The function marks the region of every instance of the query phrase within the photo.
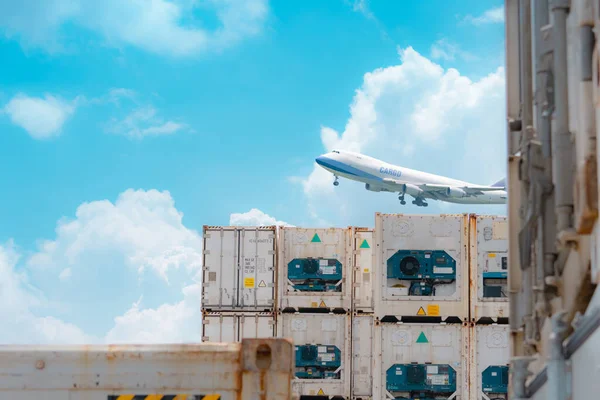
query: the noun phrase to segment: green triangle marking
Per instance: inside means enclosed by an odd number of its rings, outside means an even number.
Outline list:
[[[428,341],[424,333],[425,332],[421,332],[421,333],[418,338],[416,342],[417,343],[428,343]]]
[[[312,242],[319,242],[320,244],[321,240],[316,232],[311,241]]]
[[[370,248],[370,247],[367,241],[366,240],[365,238],[360,246],[360,248]]]

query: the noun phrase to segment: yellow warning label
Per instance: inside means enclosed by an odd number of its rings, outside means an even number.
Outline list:
[[[258,286],[259,287],[266,287],[266,284],[264,280],[261,280],[261,281]]]
[[[496,256],[496,254],[494,253],[489,253],[488,256],[490,258],[495,258]]]
[[[319,307],[327,307],[323,300],[322,300],[319,305]]]
[[[244,278],[244,287],[247,288],[254,288],[255,284],[255,280],[254,277],[248,277]]]
[[[324,395],[324,393],[322,389],[323,388],[320,388],[317,394],[318,395]]]
[[[417,315],[421,315],[422,316],[426,315],[425,310],[424,311],[423,307],[420,307],[417,313]]]
[[[318,303],[316,302],[311,302],[311,307],[315,308],[318,307]]]
[[[369,271],[369,268],[365,268],[364,271],[366,273],[370,272]]]
[[[427,306],[427,314],[430,316],[439,316],[439,314],[440,310],[439,305],[433,304],[431,304]]]

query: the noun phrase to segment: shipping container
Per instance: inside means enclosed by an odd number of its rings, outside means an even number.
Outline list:
[[[508,385],[510,350],[510,341],[509,326],[506,324],[494,324],[478,325],[470,324],[470,349],[471,353],[469,365],[470,369],[471,397],[472,400],[504,400],[508,398]]]
[[[506,73],[506,113],[509,250],[508,255],[508,284],[511,338],[511,374],[508,398],[579,400],[597,398],[600,390],[598,376],[600,361],[598,330],[600,315],[592,304],[597,282],[599,245],[597,235],[599,186],[598,161],[600,117],[600,51],[598,37],[600,17],[600,2],[585,0],[556,1],[505,1]]]
[[[352,250],[354,280],[353,283],[353,307],[352,311],[370,313],[374,312],[373,282],[373,229],[369,228],[352,227],[351,232],[353,249]]]
[[[276,237],[276,227],[232,227],[204,226],[203,276],[202,295],[202,307],[207,311],[274,311],[276,292],[276,277],[275,272],[277,244]]]
[[[247,339],[239,343],[213,343],[191,344],[52,346],[22,346],[8,345],[0,346],[0,398],[15,400],[117,400],[137,398],[146,400],[179,396],[178,398],[214,400],[263,399],[289,400],[292,396],[291,381],[294,371],[294,348],[291,342],[281,339]]]
[[[279,233],[279,249],[278,266],[279,292],[278,309],[284,311],[308,311],[315,308],[346,311],[351,311],[352,291],[352,250],[351,229],[343,228],[313,228],[281,227]]]
[[[468,215],[413,215],[376,213],[374,239],[376,246],[374,268],[376,270],[374,291],[375,301],[374,313],[380,318],[390,315],[406,317],[421,316],[437,317],[444,321],[452,317],[464,322],[469,316],[469,286],[468,282],[469,270],[468,266],[469,254]]]
[[[374,329],[375,319],[373,315],[365,314],[353,314],[352,323],[352,393],[353,399],[367,399],[371,397],[373,393],[373,373]]]
[[[351,383],[351,314],[315,313],[280,313],[277,317],[277,336],[293,340],[296,350],[296,375],[293,381],[293,391],[299,395],[308,396],[317,395],[342,397],[348,399],[350,395]]]
[[[373,352],[373,399],[424,398],[469,400],[468,390],[469,328],[466,324],[426,323],[375,323],[375,348]]]
[[[508,263],[508,227],[507,218],[503,216],[470,215],[470,265],[471,269],[470,278],[470,317],[473,322],[477,322],[484,318],[489,318],[496,322],[500,318],[509,318],[509,309],[507,285]]]
[[[276,322],[274,313],[264,313],[216,312],[203,312],[202,330],[202,342],[238,342],[246,338],[267,338],[276,337]]]

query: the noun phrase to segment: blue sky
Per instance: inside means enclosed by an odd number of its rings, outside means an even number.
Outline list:
[[[0,342],[184,340],[167,324],[189,324],[193,339],[199,336],[197,300],[202,225],[272,223],[277,221],[306,226],[372,226],[374,212],[462,212],[505,213],[505,207],[470,207],[432,204],[426,211],[409,206],[401,208],[395,195],[366,192],[362,184],[345,181],[333,192],[332,177],[315,168],[314,158],[332,146],[359,150],[398,164],[488,185],[505,176],[504,111],[504,29],[502,1],[420,2],[359,1],[175,0],[84,2],[80,0],[49,0],[41,4],[30,0],[18,3],[0,0],[0,130],[0,166],[2,171],[0,207],[0,275],[5,303],[21,304],[18,312],[0,309],[4,318],[19,315],[27,335],[0,335]]]

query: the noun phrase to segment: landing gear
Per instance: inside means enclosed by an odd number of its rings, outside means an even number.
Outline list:
[[[401,205],[405,205],[406,203],[406,202],[404,198],[404,194],[400,194],[398,198],[400,201]]]
[[[416,199],[412,201],[412,204],[416,205],[420,207],[427,207],[428,205],[428,203],[426,203],[420,198],[416,198]]]
[[[333,183],[334,186],[338,186],[339,184],[337,175],[336,177],[335,175],[335,179]]]

